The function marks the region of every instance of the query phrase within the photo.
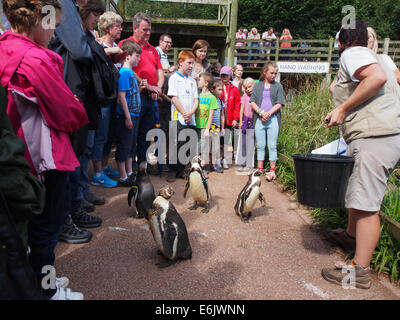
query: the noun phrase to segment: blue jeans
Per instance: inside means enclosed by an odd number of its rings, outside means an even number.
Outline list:
[[[83,198],[83,195],[91,191],[89,189],[88,167],[91,157],[92,150],[93,146],[94,136],[94,130],[88,130],[87,142],[85,152],[80,156],[78,158],[80,165],[74,172],[69,172],[67,182],[67,193],[65,213],[66,215],[76,211],[79,207]]]
[[[265,160],[265,151],[268,142],[269,157],[269,161],[277,161],[277,141],[279,133],[279,125],[278,120],[276,115],[273,115],[267,122],[263,123],[260,118],[257,118],[255,126],[255,132],[257,148],[257,160]]]
[[[65,206],[67,182],[68,173],[64,171],[52,170],[46,172],[44,184],[46,188],[46,198],[45,207],[43,213],[39,215],[35,215],[30,221],[28,227],[29,238],[28,243],[31,249],[31,253],[28,257],[33,270],[36,273],[40,286],[42,278],[46,275],[41,273],[43,266],[49,265],[54,266],[55,258],[54,250],[58,242],[58,239],[63,227],[64,219],[63,211]],[[50,289],[45,292],[50,298],[56,291]]]
[[[251,49],[247,52],[250,54],[254,53],[257,54],[259,53],[259,50],[257,49]],[[257,56],[250,56],[249,55],[248,60],[258,60],[259,57]],[[259,47],[259,44],[255,42],[251,42],[250,45],[250,47]]]
[[[110,117],[109,130],[107,136],[107,140],[103,148],[103,156],[107,157],[110,155],[111,149],[116,140],[115,133],[116,113],[116,105],[114,104],[110,106]]]
[[[108,136],[109,132],[111,116],[111,106],[101,107],[101,116],[99,116],[98,127],[94,134],[94,138],[92,154],[92,160],[97,161],[102,161],[103,156],[104,152],[104,147],[108,140]]]

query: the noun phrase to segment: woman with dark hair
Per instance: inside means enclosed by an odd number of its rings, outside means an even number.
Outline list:
[[[211,63],[209,63],[207,59],[210,46],[208,42],[204,40],[197,40],[194,44],[192,48],[192,52],[195,56],[195,62],[193,67],[191,76],[197,81],[199,80],[199,75],[202,73],[207,72],[211,73],[212,66]]]
[[[327,127],[341,125],[341,130],[343,137],[348,145],[347,155],[355,158],[354,168],[350,177],[345,198],[345,204],[348,209],[348,225],[346,230],[338,229],[328,232],[328,240],[342,247],[347,251],[355,253],[354,257],[344,265],[333,268],[326,268],[322,270],[322,275],[326,280],[336,284],[343,285],[349,280],[358,288],[368,289],[371,285],[370,270],[370,261],[380,236],[380,221],[379,212],[382,200],[384,196],[388,178],[400,159],[400,89],[396,82],[395,75],[383,61],[381,56],[376,54],[367,48],[368,40],[367,26],[364,21],[358,20],[354,29],[341,29],[339,36],[339,44],[340,66],[336,82],[332,89],[333,101],[336,108],[326,116],[325,121]]]

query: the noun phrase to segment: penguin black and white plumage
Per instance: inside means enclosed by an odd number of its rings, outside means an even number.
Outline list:
[[[248,222],[251,216],[251,212],[254,207],[258,199],[264,207],[266,204],[265,198],[260,191],[262,170],[257,169],[250,173],[248,181],[244,188],[243,188],[239,194],[234,208],[236,213],[244,222]]]
[[[192,259],[192,251],[186,227],[184,222],[174,206],[169,200],[174,192],[171,187],[165,186],[160,189],[158,197],[154,201],[149,213],[149,217],[148,222],[155,241],[161,253],[167,260],[166,262],[157,264],[158,267],[163,268],[175,263],[180,260]]]
[[[201,211],[206,214],[209,210],[211,195],[208,182],[200,165],[200,157],[196,155],[193,159],[191,163],[191,169],[189,174],[187,178],[187,182],[185,186],[184,193],[184,198],[185,198],[188,190],[190,189],[191,194],[194,201],[195,201],[193,206],[189,207],[190,210],[194,210],[198,208],[199,204],[203,205],[205,208]]]
[[[150,209],[155,198],[155,193],[154,188],[147,173],[147,162],[140,162],[139,169],[128,195],[128,203],[130,207],[133,196],[135,200],[135,206],[137,211],[133,217],[136,218],[144,218],[148,219],[148,213]]]

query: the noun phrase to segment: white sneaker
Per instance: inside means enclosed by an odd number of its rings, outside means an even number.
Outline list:
[[[229,169],[229,167],[225,158],[222,160],[222,165],[224,169]]]
[[[73,292],[71,289],[67,288],[61,288],[57,287],[57,292],[52,296],[50,300],[83,300],[83,294],[79,292]]]
[[[59,288],[67,288],[69,283],[69,279],[66,277],[59,277],[61,278],[56,278],[56,287]]]

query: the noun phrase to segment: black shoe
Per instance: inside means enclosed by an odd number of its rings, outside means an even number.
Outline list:
[[[59,236],[59,240],[65,242],[72,244],[77,244],[86,243],[90,241],[92,237],[92,233],[90,231],[83,229],[78,228],[73,222],[71,215],[68,215],[65,220],[61,234]]]
[[[132,178],[131,180],[129,176],[127,179],[122,181],[122,180],[119,179],[118,182],[118,187],[132,187],[133,183],[132,182]]]
[[[216,171],[215,170],[215,168],[213,164],[209,164],[208,167],[207,171],[208,170],[210,172]]]
[[[90,192],[84,195],[84,199],[94,205],[104,205],[105,203],[105,199],[101,197],[97,197],[97,196]],[[91,211],[86,210],[89,212]]]
[[[166,181],[169,182],[175,182],[176,180],[176,176],[177,176],[176,172],[175,172],[171,170],[169,171],[168,172]]]
[[[160,173],[158,169],[158,166],[156,165],[148,165],[147,173],[150,175],[160,175]]]
[[[93,212],[95,209],[95,208],[94,204],[91,203],[84,198],[82,198],[81,203],[81,209],[82,207],[85,211],[89,212]]]
[[[90,215],[84,210],[81,208],[71,214],[73,221],[78,227],[85,228],[94,228],[99,227],[102,223],[102,221],[100,217]]]

